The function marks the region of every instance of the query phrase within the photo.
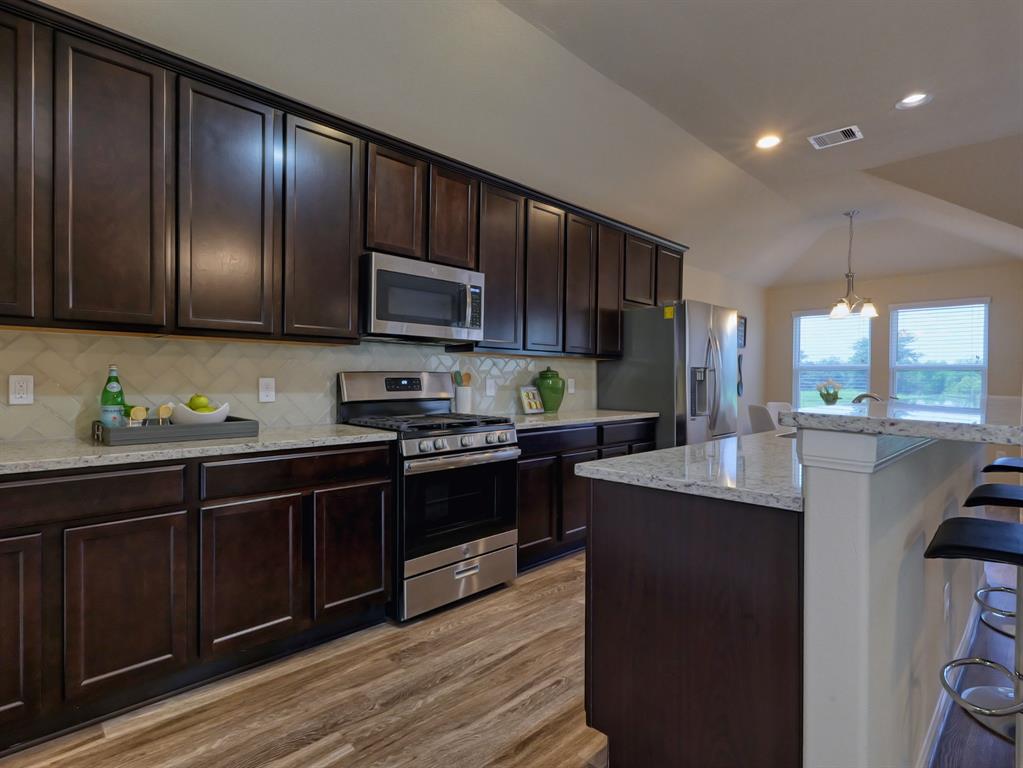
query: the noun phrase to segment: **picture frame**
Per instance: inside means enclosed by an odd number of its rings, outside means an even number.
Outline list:
[[[747,332],[747,317],[742,315],[738,315],[737,328],[737,344],[738,348],[746,348]]]

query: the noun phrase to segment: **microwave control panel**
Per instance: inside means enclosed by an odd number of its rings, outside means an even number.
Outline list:
[[[469,328],[481,328],[482,324],[482,288],[479,286],[472,286],[469,288],[470,298],[470,317]]]

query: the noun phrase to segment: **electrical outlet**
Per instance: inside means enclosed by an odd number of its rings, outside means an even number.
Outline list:
[[[566,380],[567,392],[569,394],[575,394],[575,378],[569,378]]]
[[[32,375],[9,375],[9,405],[28,405],[34,403],[34,379]]]
[[[495,379],[491,377],[487,377],[485,381],[485,392],[486,396],[491,397],[496,396],[497,392],[497,383]]]
[[[258,381],[258,401],[261,403],[270,403],[275,402],[276,398],[275,382],[275,378],[267,377],[260,377]]]

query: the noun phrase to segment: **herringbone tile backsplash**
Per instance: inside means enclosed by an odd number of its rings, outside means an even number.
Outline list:
[[[0,398],[0,439],[15,441],[89,436],[91,421],[98,417],[98,403],[108,364],[117,363],[128,403],[149,406],[186,399],[197,391],[230,404],[232,415],[258,419],[265,426],[277,427],[335,423],[336,373],[341,370],[388,370],[469,371],[473,374],[474,412],[508,414],[519,412],[518,387],[529,383],[549,364],[565,378],[575,378],[576,394],[566,395],[562,411],[589,409],[596,406],[596,363],[588,360],[492,356],[484,354],[447,354],[441,346],[372,342],[346,346],[79,333],[2,330],[0,334],[0,374],[4,388],[9,374],[32,374],[35,378],[35,404],[28,406],[8,406],[6,396]],[[273,404],[257,403],[257,381],[260,376],[276,377],[277,399]],[[497,396],[485,397],[485,378],[497,379]]]

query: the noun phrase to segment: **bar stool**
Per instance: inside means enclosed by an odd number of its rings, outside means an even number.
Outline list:
[[[1012,604],[1016,602],[1016,590],[1011,587],[983,587],[975,591],[974,598],[981,607],[980,621],[993,630],[1011,638],[1016,638],[1016,611],[1003,605],[997,605],[991,602],[992,595],[1002,595],[1011,599]],[[964,506],[971,507],[986,505],[1023,507],[1023,486],[1004,483],[981,484],[965,499]],[[1012,457],[1002,457],[984,469],[983,472],[1008,471],[1016,471],[1023,472],[1023,460]],[[1014,468],[1018,464],[1019,469]]]
[[[1015,735],[1023,731],[1023,644],[1015,644],[1014,670],[991,660],[975,657],[954,659],[941,669],[941,683],[953,700],[979,722],[1015,744],[1015,767],[1023,768],[1023,739],[1017,741]],[[926,558],[968,559],[1016,565],[1018,582],[1023,585],[1023,524],[964,517],[956,517],[944,521],[938,528],[925,553]],[[976,686],[958,692],[949,678],[953,670],[969,666],[982,666],[1000,673],[1008,684]],[[1023,636],[1023,616],[1017,596],[1016,613],[1016,636]]]
[[[998,458],[982,470],[984,473],[1007,472],[1016,472],[1023,473],[1023,457],[1014,457],[1007,456]]]

